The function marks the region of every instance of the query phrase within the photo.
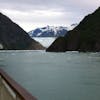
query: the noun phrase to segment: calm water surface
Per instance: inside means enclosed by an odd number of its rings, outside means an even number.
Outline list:
[[[41,43],[44,47],[48,48],[54,41],[56,38],[57,37],[34,37],[33,39]]]
[[[39,99],[37,100],[100,100],[100,53],[80,53],[76,52],[56,53],[46,53],[43,51],[0,51],[0,67],[4,69],[7,73],[19,83],[31,93]]]

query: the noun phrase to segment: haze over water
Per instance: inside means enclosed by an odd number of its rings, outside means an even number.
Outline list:
[[[0,68],[4,69],[8,74],[25,88],[40,100],[100,100],[100,53],[80,53],[76,52],[56,53],[47,53],[44,51],[0,51]]]

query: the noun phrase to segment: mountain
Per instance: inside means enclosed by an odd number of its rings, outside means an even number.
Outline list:
[[[95,12],[86,16],[80,23],[77,27],[67,33],[68,34],[63,37],[60,37],[56,39],[53,43],[47,50],[47,51],[52,52],[58,52],[73,51],[81,51],[88,52],[86,51],[92,52],[96,52],[100,51],[100,6]]]
[[[67,27],[61,27],[63,26],[56,27],[52,26],[49,26],[41,28],[36,28],[36,29],[29,32],[29,34],[32,38],[35,37],[55,37],[64,36],[67,32],[68,28],[67,30]]]
[[[79,25],[77,23],[73,23],[75,24],[71,24],[68,28],[68,31],[72,30],[77,26]]]
[[[19,26],[13,22],[6,16],[1,13],[0,14],[0,49],[7,50],[16,50],[31,49],[44,49],[44,47],[40,44],[34,40],[30,38],[30,36]]]

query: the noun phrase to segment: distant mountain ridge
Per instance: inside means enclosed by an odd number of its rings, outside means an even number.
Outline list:
[[[7,50],[21,50],[32,49],[36,49],[34,50],[38,49],[42,49],[44,48],[41,44],[30,38],[30,36],[19,26],[13,22],[6,16],[1,13],[0,14],[0,49]]]
[[[47,51],[52,52],[58,52],[73,51],[81,51],[88,52],[86,51],[92,52],[96,52],[100,51],[100,6],[94,13],[90,14],[83,19],[77,27],[67,33],[68,34],[63,37],[60,37],[56,39],[53,43],[47,50]]]
[[[36,28],[36,29],[29,32],[29,35],[32,37],[55,37],[64,36],[67,32],[68,28],[66,27],[58,26],[60,27],[49,26],[45,26],[47,27],[40,28]]]
[[[66,34],[67,34],[68,31],[71,30],[77,26],[76,22],[75,24],[70,25],[70,27],[58,26],[54,27],[56,26],[49,26],[49,25],[45,27],[39,28],[37,28],[29,32],[28,31],[29,35],[33,38],[34,37],[57,37],[62,36],[62,37]]]

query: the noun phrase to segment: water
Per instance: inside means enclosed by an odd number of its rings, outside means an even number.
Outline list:
[[[31,93],[39,99],[37,100],[100,100],[100,53],[80,53],[76,52],[56,53],[46,53],[43,51],[1,51],[0,54],[0,66],[13,78]]]
[[[39,42],[45,47],[47,48],[48,47],[53,43],[56,38],[57,37],[34,37],[33,39]]]

